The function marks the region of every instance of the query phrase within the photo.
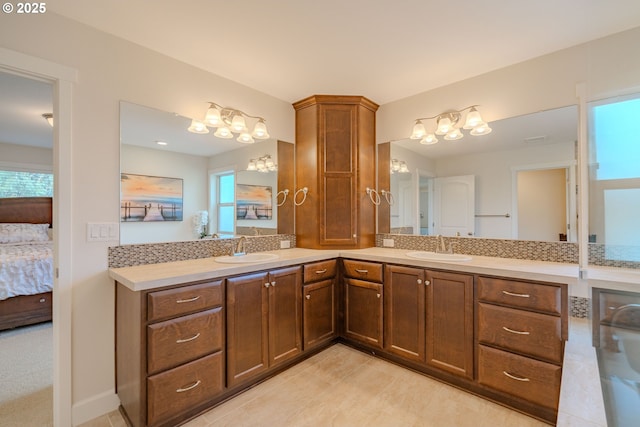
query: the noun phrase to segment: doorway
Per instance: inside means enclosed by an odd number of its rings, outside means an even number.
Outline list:
[[[72,88],[77,79],[77,72],[73,69],[39,58],[27,55],[4,48],[0,48],[0,72],[6,72],[49,82],[53,85],[53,115],[58,118],[53,129],[53,170],[55,177],[54,187],[53,224],[56,235],[54,242],[53,333],[53,426],[60,427],[72,425],[71,408],[72,404],[71,385],[72,366],[71,361],[71,280],[72,274],[71,263],[72,255],[71,237],[72,233],[71,212],[71,110]]]

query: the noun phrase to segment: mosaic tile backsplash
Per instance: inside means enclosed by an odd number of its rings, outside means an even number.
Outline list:
[[[196,259],[226,255],[237,245],[239,238],[231,238],[227,239],[211,239],[177,242],[126,245],[110,247],[108,253],[108,264],[110,268],[116,268],[192,259]],[[247,237],[244,249],[247,253],[281,249],[280,242],[288,240],[291,247],[295,247],[296,239],[295,235],[281,235],[255,236]]]

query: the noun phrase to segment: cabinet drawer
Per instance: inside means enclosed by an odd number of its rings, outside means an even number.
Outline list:
[[[223,384],[224,372],[222,351],[168,371],[147,378],[147,424],[151,426],[167,420],[181,413],[207,402],[223,391]]]
[[[561,337],[561,321],[560,317],[479,303],[478,308],[478,338],[480,342],[495,345],[500,347],[558,363],[562,363],[564,342]]]
[[[345,275],[349,277],[382,283],[383,279],[383,264],[362,261],[350,260],[345,259],[343,262]]]
[[[209,308],[222,304],[223,299],[222,280],[218,281],[192,285],[161,291],[152,292],[148,294],[147,320],[151,321],[171,317]]]
[[[480,345],[479,349],[478,364],[478,380],[480,384],[487,386],[518,397],[542,406],[557,410],[561,379],[561,370],[559,366],[539,361],[507,352]]]
[[[519,308],[523,308],[557,314],[562,314],[562,294],[560,286],[547,285],[513,280],[483,277],[478,277],[478,298],[483,301],[493,302]]]
[[[148,374],[153,374],[166,369],[171,368],[186,362],[221,349],[223,333],[222,324],[223,320],[222,307],[213,309],[150,325],[147,328],[148,362],[147,368]]]
[[[324,261],[313,263],[307,264],[303,266],[303,277],[304,283],[308,283],[335,277],[336,271],[336,259],[332,260]]]

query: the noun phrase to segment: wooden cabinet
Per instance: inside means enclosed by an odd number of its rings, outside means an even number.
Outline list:
[[[303,347],[305,351],[326,343],[334,339],[337,333],[336,320],[335,281],[337,261],[332,260],[303,265],[304,284],[303,289]]]
[[[175,425],[179,419],[188,417],[203,409],[210,402],[225,391],[224,312],[224,288],[222,279],[174,287],[169,289],[145,292],[134,292],[118,283],[116,289],[116,350],[117,392],[126,417],[134,427]]]
[[[256,377],[271,367],[291,359],[301,353],[301,278],[300,267],[290,267],[277,270],[246,275],[227,279],[227,382],[229,389]]]
[[[504,393],[510,398],[514,396],[542,408],[538,416],[554,420],[558,405],[564,346],[568,334],[567,287],[559,284],[532,282],[479,276],[477,285],[478,297],[477,305],[478,379],[479,384]]]
[[[344,333],[345,337],[368,345],[377,348],[382,348],[383,344],[383,264],[351,260],[343,260],[344,282],[345,311],[344,316]]]
[[[378,105],[363,97],[355,96],[314,95],[293,104],[296,111],[296,140],[295,144],[296,178],[298,189],[307,188],[306,199],[299,192],[296,209],[296,231],[297,246],[308,248],[359,248],[375,246],[375,207],[367,194],[366,188],[376,188],[375,167],[375,115]]]
[[[473,378],[474,344],[473,276],[466,274],[426,270],[426,306],[427,314],[426,337],[426,364],[466,378]]]
[[[385,301],[385,329],[384,334],[385,340],[385,350],[409,360],[425,362],[425,333],[426,313],[425,309],[426,299],[425,271],[419,268],[391,265],[387,265],[385,269],[384,297]]]
[[[425,270],[421,268],[387,265],[385,272],[385,349],[406,359],[425,363],[429,366],[468,378],[473,378],[473,362],[474,358],[473,343],[473,276],[465,274]]]

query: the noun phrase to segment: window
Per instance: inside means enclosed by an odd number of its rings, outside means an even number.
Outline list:
[[[53,174],[45,172],[34,172],[6,170],[0,170],[0,198],[19,197],[53,197]]]
[[[228,234],[233,235],[235,230],[235,178],[234,173],[224,173],[216,176],[216,202],[217,224],[217,231],[219,235]]]
[[[589,172],[590,176],[589,189],[589,242],[604,244],[604,259],[615,261],[640,261],[640,225],[637,220],[640,216],[640,149],[640,95],[629,96],[589,103],[589,131],[590,157]]]

